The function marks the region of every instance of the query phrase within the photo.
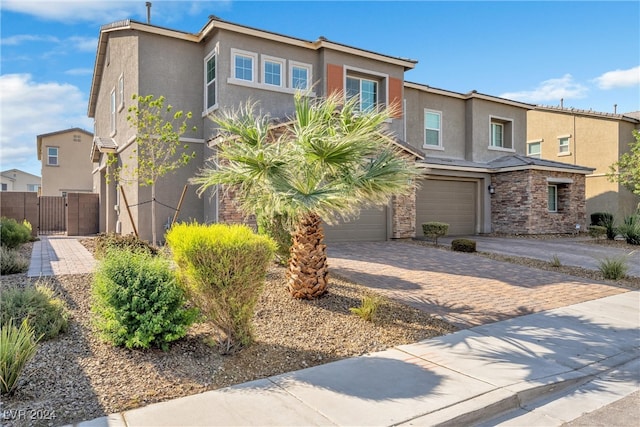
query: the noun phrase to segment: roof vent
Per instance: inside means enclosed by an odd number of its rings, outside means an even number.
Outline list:
[[[147,24],[150,24],[151,15],[151,11],[152,3],[150,2],[146,2],[147,16]]]

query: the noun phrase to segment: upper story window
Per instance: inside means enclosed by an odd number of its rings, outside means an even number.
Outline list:
[[[217,103],[216,95],[217,75],[217,56],[215,52],[208,56],[205,60],[204,66],[205,68],[205,110],[208,110],[214,107]]]
[[[111,90],[110,99],[110,127],[111,135],[113,136],[116,132],[116,92],[115,88]]]
[[[73,137],[73,142],[81,142],[81,135],[77,134],[74,134]]]
[[[285,67],[285,60],[268,56],[262,55],[263,83],[270,85],[277,86],[283,86],[283,71]]]
[[[570,135],[568,135],[564,136],[558,137],[558,141],[559,149],[558,154],[561,155],[569,155],[570,153]]]
[[[425,135],[424,148],[437,148],[442,147],[441,128],[441,123],[442,113],[438,111],[425,110],[425,116],[424,120],[425,126]]]
[[[59,164],[58,159],[59,155],[59,151],[58,147],[47,147],[47,165],[53,166],[57,166]]]
[[[290,61],[290,68],[289,72],[290,78],[290,88],[300,90],[305,90],[309,89],[311,80],[311,65]]]
[[[533,141],[527,142],[527,156],[537,158],[541,158],[541,146],[542,140],[535,140],[537,141]]]
[[[491,117],[490,122],[490,141],[489,148],[493,149],[513,151],[513,122],[509,119],[504,119],[495,117]]]
[[[231,49],[232,59],[232,68],[233,66],[232,75],[234,79],[254,82],[256,81],[255,74],[255,70],[257,59],[257,54],[249,52],[233,49]]]
[[[125,75],[121,74],[118,81],[118,109],[119,111],[123,109],[124,107],[124,76]]]
[[[27,191],[32,192],[36,192],[39,190],[40,186],[39,184],[27,184]]]
[[[378,103],[378,83],[377,81],[361,78],[347,76],[346,81],[346,96],[348,101],[356,97],[359,111],[369,111],[376,107]]]

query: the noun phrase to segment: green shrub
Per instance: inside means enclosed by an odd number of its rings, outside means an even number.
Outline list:
[[[148,348],[153,346],[168,350],[168,343],[183,337],[197,316],[196,309],[185,309],[185,294],[179,286],[168,259],[140,251],[136,252],[120,249],[109,249],[97,267],[92,288],[92,308],[95,324],[102,338],[113,345],[131,348]]]
[[[640,245],[640,215],[632,215],[624,218],[624,224],[618,227],[618,231],[625,239],[628,244],[635,245]]]
[[[597,240],[598,240],[603,237],[607,234],[607,228],[603,226],[597,225],[590,225],[588,228],[588,232],[591,237],[596,239]]]
[[[557,254],[554,254],[551,259],[550,262],[551,266],[555,268],[558,268],[562,266],[562,264]]]
[[[24,272],[28,270],[30,262],[26,259],[16,250],[8,248],[9,247],[0,246],[0,274],[2,275],[15,274]]]
[[[99,259],[103,258],[109,249],[115,249],[126,250],[130,252],[142,251],[156,256],[159,251],[147,242],[140,239],[133,234],[127,235],[123,235],[112,233],[100,233],[95,239],[95,257]]]
[[[627,261],[624,257],[610,258],[607,257],[599,261],[599,269],[605,279],[616,280],[624,278],[628,269]]]
[[[5,217],[0,217],[0,245],[10,248],[16,248],[22,244],[31,241],[31,230],[23,224],[19,223],[14,219]]]
[[[606,212],[595,212],[590,215],[591,221],[591,225],[601,225],[607,222],[612,222],[614,219],[613,214]]]
[[[471,253],[476,251],[476,241],[468,239],[454,239],[451,244],[452,251],[465,252]]]
[[[292,237],[287,225],[286,217],[281,215],[279,216],[270,217],[265,215],[258,215],[257,220],[258,230],[259,234],[263,234],[268,236],[273,239],[277,246],[275,254],[279,264],[283,265],[287,265],[290,255],[290,250],[292,243]]]
[[[362,298],[360,307],[354,307],[349,309],[353,314],[357,315],[361,318],[366,321],[374,321],[377,311],[379,307],[384,301],[382,297],[375,295],[367,295]]]
[[[424,236],[436,239],[435,240],[435,244],[437,245],[437,239],[446,235],[448,231],[449,224],[441,222],[428,222],[422,224],[422,228]]]
[[[4,394],[12,392],[16,386],[20,376],[28,362],[32,359],[36,352],[39,338],[35,338],[32,330],[27,321],[23,321],[17,328],[12,320],[0,326],[0,392]]]
[[[45,340],[54,338],[67,330],[69,314],[63,301],[55,296],[54,291],[42,283],[38,283],[34,286],[29,286],[25,288],[10,287],[2,291],[2,304],[0,308],[0,321],[4,324],[11,320],[18,323],[26,320],[33,329],[36,336],[40,336]]]
[[[269,237],[256,234],[249,228],[243,225],[227,225],[221,224],[203,225],[193,224],[175,224],[165,237],[179,270],[181,282],[190,295],[192,299],[205,315],[227,335],[218,339],[222,352],[227,353],[240,347],[249,345],[253,340],[251,320],[256,302],[262,290],[267,268],[273,256],[276,245]]]

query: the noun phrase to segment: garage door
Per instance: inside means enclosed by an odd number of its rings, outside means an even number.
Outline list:
[[[416,208],[416,234],[422,236],[422,223],[434,221],[449,223],[449,235],[467,235],[476,233],[476,226],[477,210],[476,205],[477,183],[472,181],[461,181],[426,179],[421,182],[421,188],[417,191]]]
[[[325,235],[325,241],[329,243],[334,242],[361,241],[383,241],[387,239],[387,231],[386,208],[370,208],[361,210],[359,217],[348,222],[331,226],[324,224]]]

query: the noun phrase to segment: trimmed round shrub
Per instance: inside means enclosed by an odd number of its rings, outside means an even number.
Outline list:
[[[472,252],[476,252],[476,241],[468,239],[454,239],[451,244],[451,247],[453,251],[472,253]]]
[[[268,236],[255,234],[248,226],[219,224],[203,225],[193,224],[175,224],[165,236],[175,262],[178,266],[181,283],[204,315],[224,332],[225,337],[219,337],[218,342],[223,353],[228,353],[252,343],[253,335],[251,322],[257,300],[262,291],[268,266],[272,259],[276,245]]]
[[[38,283],[34,286],[28,286],[24,288],[14,286],[4,289],[2,293],[2,303],[0,307],[0,321],[4,324],[12,319],[16,324],[27,321],[36,335],[44,340],[48,340],[56,337],[67,330],[69,314],[64,301],[57,297],[51,288],[42,283]]]
[[[22,244],[31,241],[31,230],[27,225],[19,223],[14,218],[0,217],[0,245],[10,248],[16,248]]]
[[[168,259],[141,251],[134,252],[118,249],[109,249],[99,264],[96,271],[92,288],[92,308],[95,324],[102,338],[115,346],[124,346],[128,348],[140,348],[159,347],[167,351],[169,343],[185,336],[189,327],[198,317],[195,309],[185,307],[186,301],[185,294],[178,284]]]
[[[437,222],[432,222],[422,223],[422,228],[424,236],[436,239],[434,240],[437,245],[437,239],[446,235],[448,231],[449,224],[441,222]]]

